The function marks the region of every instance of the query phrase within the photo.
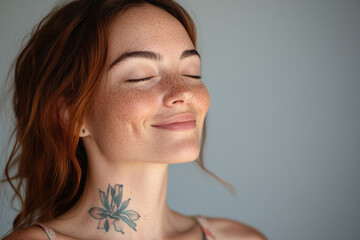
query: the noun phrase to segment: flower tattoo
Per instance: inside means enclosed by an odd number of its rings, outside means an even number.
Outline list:
[[[115,231],[120,232],[124,235],[124,230],[125,223],[134,230],[136,231],[136,223],[133,222],[136,221],[141,217],[136,211],[130,210],[125,210],[129,204],[130,198],[122,203],[123,185],[117,184],[113,187],[109,185],[106,193],[99,189],[99,193],[101,202],[104,208],[94,207],[89,210],[89,214],[94,218],[99,220],[99,223],[97,229],[105,229],[106,232],[108,232],[111,225],[115,226],[114,227]]]

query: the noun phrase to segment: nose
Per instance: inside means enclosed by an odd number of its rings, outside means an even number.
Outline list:
[[[164,99],[164,105],[168,106],[172,106],[180,104],[190,104],[191,101],[193,96],[193,93],[190,86],[187,84],[181,76],[174,76],[166,80],[165,86],[166,92]]]

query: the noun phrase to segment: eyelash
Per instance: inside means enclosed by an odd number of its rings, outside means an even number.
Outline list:
[[[125,82],[137,82],[149,80],[154,76],[150,76],[152,77],[148,77],[139,79],[130,79]]]
[[[182,75],[188,77],[195,79],[201,79],[201,76],[193,75]]]
[[[139,79],[130,79],[125,82],[137,82],[150,80],[153,76],[150,76],[152,77],[148,77]],[[189,77],[195,79],[201,79],[201,76],[193,75],[184,75],[182,76]]]

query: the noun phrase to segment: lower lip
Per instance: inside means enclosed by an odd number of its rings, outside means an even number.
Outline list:
[[[157,126],[153,126],[155,127],[168,130],[173,130],[177,131],[188,130],[192,129],[196,127],[196,121],[190,121],[188,122],[174,123],[166,125]]]

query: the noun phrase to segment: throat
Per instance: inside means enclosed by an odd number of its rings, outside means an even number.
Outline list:
[[[169,228],[169,222],[171,222],[172,212],[168,207],[166,200],[168,167],[167,164],[144,164],[138,163],[134,164],[120,164],[104,170],[104,165],[88,169],[86,182],[83,193],[75,205],[67,212],[57,219],[63,223],[56,225],[69,227],[59,232],[79,232],[78,229],[86,229],[86,233],[73,237],[81,239],[114,239],[118,238],[125,239],[158,239],[165,235]],[[69,222],[76,222],[79,224],[68,225]],[[153,236],[149,238],[149,233]]]
[[[93,207],[89,211],[90,216],[98,221],[97,229],[101,230],[102,229],[108,232],[113,226],[113,230],[122,234],[125,234],[124,229],[126,225],[136,231],[137,224],[135,223],[139,220],[140,216],[137,211],[128,209],[131,198],[129,198],[126,200],[122,198],[124,189],[122,184],[115,184],[113,187],[109,184],[106,192],[99,189],[99,195],[101,206]]]

